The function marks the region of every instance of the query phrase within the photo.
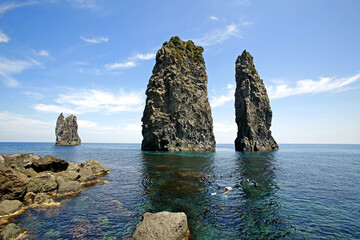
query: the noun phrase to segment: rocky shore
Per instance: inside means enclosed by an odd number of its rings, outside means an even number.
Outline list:
[[[53,197],[62,197],[77,194],[82,191],[82,186],[95,184],[96,183],[102,184],[106,182],[97,178],[102,175],[108,174],[110,170],[100,162],[96,160],[89,160],[84,163],[70,163],[57,157],[49,155],[43,157],[33,153],[22,154],[22,153],[12,155],[6,154],[0,154],[0,239],[10,239],[18,236],[24,232],[13,223],[9,223],[11,218],[20,214],[30,207],[35,207],[41,205],[59,205],[60,203],[54,201]]]

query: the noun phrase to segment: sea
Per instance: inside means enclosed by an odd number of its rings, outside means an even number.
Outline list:
[[[79,195],[56,199],[61,202],[61,206],[31,208],[12,221],[27,231],[28,239],[129,239],[140,221],[143,213],[165,211],[186,213],[192,239],[360,239],[360,145],[279,144],[281,150],[269,152],[235,152],[233,144],[218,144],[215,152],[161,153],[141,151],[140,144],[107,144],[85,143],[80,146],[56,146],[52,143],[0,143],[0,153],[34,153],[44,156],[50,154],[71,162],[78,163],[93,159],[99,160],[111,169],[111,173],[101,178],[110,181],[106,184],[85,187],[83,192]],[[183,178],[177,172],[181,170],[188,170],[208,175],[207,179]],[[233,188],[232,192],[223,190],[227,186]],[[256,188],[252,180],[257,182]]]

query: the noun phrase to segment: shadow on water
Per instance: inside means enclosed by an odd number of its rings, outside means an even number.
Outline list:
[[[210,175],[212,172],[214,157],[214,153],[151,153],[143,152],[143,175],[142,184],[147,199],[145,200],[143,205],[144,211],[155,212],[163,211],[178,212],[185,212],[188,217],[188,222],[193,239],[198,239],[194,234],[203,223],[203,214],[206,210],[207,194],[208,188],[211,183]]]

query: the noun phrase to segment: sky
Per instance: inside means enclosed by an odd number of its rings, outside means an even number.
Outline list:
[[[315,143],[360,144],[360,1],[342,0],[255,0],[142,1],[92,0],[0,0],[0,142],[55,142],[55,122],[62,111],[65,116],[72,114],[77,116],[82,142],[111,143],[138,143],[142,142],[141,119],[146,97],[145,91],[155,63],[155,56],[158,49],[174,35],[184,40],[191,40],[203,47],[208,79],[208,96],[212,109],[215,136],[217,143],[233,143],[236,137],[234,100],[235,78],[235,60],[245,49],[252,54],[257,71],[265,83],[273,113],[271,132],[278,143]]]

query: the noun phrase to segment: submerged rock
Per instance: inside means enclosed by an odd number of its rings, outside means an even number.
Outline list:
[[[270,127],[271,127],[272,113],[269,100],[263,80],[259,76],[255,68],[253,61],[253,57],[246,50],[236,59],[236,80],[235,103],[236,121],[238,128],[237,137],[235,141],[235,147],[236,151],[262,151],[277,150],[278,146],[271,134]]]
[[[190,170],[179,170],[174,172],[174,175],[177,176],[184,178],[200,179],[205,177],[208,176],[202,173],[198,172],[197,172]]]
[[[155,239],[160,240],[183,240],[188,239],[190,233],[187,222],[187,218],[186,214],[182,212],[176,213],[172,213],[163,211],[165,212],[153,213],[145,213],[143,216],[143,220],[137,225],[133,238],[135,240],[151,240]]]
[[[16,224],[12,223],[10,223],[1,231],[0,235],[0,239],[5,240],[13,239],[17,238],[20,234],[24,232],[24,231],[19,228]]]
[[[162,47],[157,53],[156,58],[156,63],[153,69],[153,74],[149,81],[146,92],[147,98],[142,120],[143,124],[142,133],[143,137],[142,146],[142,150],[147,151],[215,151],[215,140],[213,132],[213,120],[211,114],[211,110],[207,95],[207,77],[204,58],[202,57],[203,48],[199,46],[195,46],[191,40],[184,42],[178,37],[172,37],[169,42],[165,42]]]
[[[64,119],[63,113],[61,113],[58,118],[57,120],[55,132],[56,136],[56,145],[81,145],[81,140],[79,136],[78,135],[78,127],[77,120],[76,116],[72,115],[70,115]]]

